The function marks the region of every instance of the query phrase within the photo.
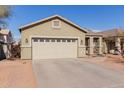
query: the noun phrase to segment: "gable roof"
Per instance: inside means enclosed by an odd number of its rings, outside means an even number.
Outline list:
[[[112,29],[100,32],[97,33],[103,34],[104,37],[108,37],[117,36],[124,36],[124,29],[119,28],[115,29]]]
[[[66,19],[59,15],[55,15],[50,17],[34,22],[33,22],[29,24],[19,27],[20,33],[22,29],[24,29],[28,28],[32,26],[34,26],[38,24],[42,23],[55,18],[58,18],[69,24],[78,29],[86,33],[87,33],[87,30],[84,28],[82,28],[74,23]]]

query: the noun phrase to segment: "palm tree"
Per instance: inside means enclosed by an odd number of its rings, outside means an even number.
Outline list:
[[[2,28],[6,26],[7,25],[5,21],[5,18],[8,18],[11,14],[11,6],[4,5],[0,5],[0,28]]]

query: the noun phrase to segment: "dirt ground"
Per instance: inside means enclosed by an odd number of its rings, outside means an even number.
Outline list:
[[[120,55],[113,55],[109,54],[107,55],[105,56],[107,57],[102,57],[98,59],[94,57],[95,58],[90,58],[93,60],[89,62],[95,63],[100,65],[111,69],[120,71],[124,71],[124,58]]]
[[[37,85],[34,74],[32,70],[32,68],[31,61],[29,60],[19,60],[15,59],[17,60],[4,60],[0,61],[0,87],[7,88],[7,87],[12,88],[27,88],[31,87],[29,88],[37,87]]]
[[[32,64],[31,60],[22,60],[17,59],[13,60],[4,60],[0,61],[0,87],[6,88],[10,87],[8,88],[32,88],[30,87],[34,88],[37,87],[37,84],[35,76],[33,72],[32,65]],[[84,58],[80,59],[83,61],[90,62],[94,64],[98,64],[99,66],[103,66],[108,69],[111,69],[120,71],[124,71],[124,58],[120,57],[122,56],[116,55],[108,55],[110,54],[106,55],[106,57],[96,57]]]

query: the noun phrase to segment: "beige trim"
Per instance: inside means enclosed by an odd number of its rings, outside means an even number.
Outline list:
[[[82,30],[86,33],[88,32],[86,29],[82,28],[74,23],[66,19],[61,16],[57,15],[56,15],[49,17],[35,22],[33,22],[29,24],[19,27],[19,29],[23,29],[24,28],[38,23],[41,22],[48,20],[52,18],[57,17],[69,23]]]

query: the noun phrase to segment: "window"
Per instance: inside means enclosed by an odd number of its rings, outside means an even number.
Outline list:
[[[65,38],[64,40],[63,38],[62,42],[66,42]]]
[[[44,40],[47,42],[48,42],[51,40],[49,39]]]
[[[38,39],[36,38],[35,37],[34,42],[38,42]]]
[[[57,42],[60,42],[60,39],[57,39]]]
[[[61,25],[59,20],[56,20],[52,21],[52,27],[55,28],[60,28],[60,24]]]
[[[55,42],[55,39],[51,39],[51,42]]]
[[[71,42],[70,38],[69,40],[68,38],[67,42]]]
[[[77,40],[73,39],[72,42],[75,42]]]
[[[40,39],[40,42],[44,42],[44,39]]]

